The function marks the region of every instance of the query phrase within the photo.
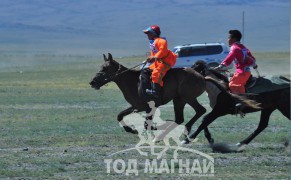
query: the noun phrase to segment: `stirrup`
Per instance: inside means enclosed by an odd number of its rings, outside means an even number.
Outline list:
[[[159,97],[156,93],[156,91],[152,89],[146,89],[146,92],[147,94],[152,96],[156,98],[160,98]]]

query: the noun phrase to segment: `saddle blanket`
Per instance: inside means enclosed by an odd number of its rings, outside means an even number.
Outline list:
[[[270,75],[268,76],[266,76],[257,78],[256,83],[253,87],[247,88],[247,93],[253,93],[258,94],[263,92],[267,92],[274,91],[290,87],[290,80],[287,78],[282,76],[278,76]]]

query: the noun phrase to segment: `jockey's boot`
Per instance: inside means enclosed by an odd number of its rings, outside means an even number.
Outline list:
[[[156,83],[152,83],[152,89],[146,89],[146,93],[151,96],[155,98],[156,99],[160,99],[161,95],[160,97],[161,88],[160,84]]]

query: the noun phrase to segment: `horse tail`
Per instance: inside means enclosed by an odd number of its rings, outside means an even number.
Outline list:
[[[233,100],[238,103],[239,102],[243,104],[245,106],[243,107],[248,107],[254,109],[261,109],[261,104],[253,100],[247,99],[249,98],[244,97],[234,94],[231,93],[226,90],[228,88],[221,84],[216,80],[210,77],[205,77],[205,80],[212,83],[224,94],[229,97]]]

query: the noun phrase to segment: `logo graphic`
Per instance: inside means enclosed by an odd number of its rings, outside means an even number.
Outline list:
[[[143,173],[178,173],[182,176],[214,176],[214,158],[200,151],[188,148],[182,147],[180,136],[184,137],[188,135],[188,133],[184,125],[179,125],[172,121],[163,121],[160,117],[161,112],[155,105],[154,101],[148,102],[151,111],[144,117],[136,112],[127,116],[120,122],[120,126],[129,126],[138,131],[138,136],[140,140],[134,147],[113,153],[108,157],[113,157],[119,154],[131,151],[137,151],[141,156],[150,158],[139,164],[144,164],[144,169]],[[128,175],[132,173],[138,175],[139,172],[137,168],[138,161],[143,158],[135,159],[119,159],[115,160],[109,158],[104,160],[107,169],[107,173],[124,173]],[[187,159],[181,159],[178,152],[186,152],[189,154],[195,154],[195,158]],[[169,150],[174,150],[173,154],[171,158],[166,158],[163,156],[169,156]],[[175,144],[173,145],[170,144],[170,139]],[[193,142],[197,142],[196,138]],[[179,168],[177,172],[177,164]]]

